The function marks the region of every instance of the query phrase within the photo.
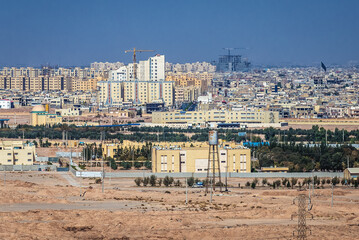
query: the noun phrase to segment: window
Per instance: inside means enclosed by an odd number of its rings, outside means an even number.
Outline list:
[[[28,155],[31,155],[31,152],[28,152]]]
[[[12,155],[10,154],[12,153],[7,153],[8,156]]]
[[[9,162],[11,162],[11,159],[6,160]]]
[[[33,161],[31,160],[33,159],[28,159],[29,162]]]

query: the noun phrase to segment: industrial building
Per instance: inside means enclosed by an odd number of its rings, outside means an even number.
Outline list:
[[[157,146],[152,148],[152,172],[156,173],[165,172],[196,172],[203,173],[207,172],[208,166],[209,147],[201,146],[203,147],[185,147],[175,146],[165,147]],[[250,149],[244,148],[243,146],[229,147],[220,146],[219,149],[220,171],[223,172],[233,172],[246,173],[251,172],[251,166]]]
[[[35,147],[32,143],[26,144],[21,141],[0,141],[0,165],[33,165],[35,158],[36,154]]]

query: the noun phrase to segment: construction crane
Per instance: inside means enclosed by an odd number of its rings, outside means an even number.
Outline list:
[[[136,52],[154,52],[154,50],[139,50],[135,48],[134,48],[130,50],[126,50],[125,53],[132,52],[133,52],[133,79],[136,80],[137,78],[137,71],[136,56]]]

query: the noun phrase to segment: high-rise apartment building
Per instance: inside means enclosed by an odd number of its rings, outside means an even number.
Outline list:
[[[122,104],[123,100],[123,82],[119,81],[99,81],[98,83],[97,81],[98,91],[98,102],[100,106],[119,106]]]
[[[137,66],[136,71],[137,75],[137,79],[134,79],[134,72],[133,63],[131,63],[126,66],[121,67],[115,70],[109,71],[109,79],[116,81],[136,81],[134,80],[143,81],[161,81],[165,80],[165,56],[158,54],[153,57],[151,57],[147,60],[141,61],[135,65]]]

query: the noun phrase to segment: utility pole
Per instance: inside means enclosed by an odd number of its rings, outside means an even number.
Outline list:
[[[349,165],[349,156],[347,156],[347,168],[351,167]]]
[[[228,175],[228,162],[227,160],[227,164],[226,168],[225,166],[226,170],[225,185],[226,185],[225,190],[225,192],[228,192],[228,181],[227,183]]]
[[[187,176],[185,180],[186,188],[186,206],[188,203],[188,189]]]
[[[333,207],[333,192],[334,188],[333,179],[332,177],[332,189],[331,196],[332,194],[331,199],[331,207]]]
[[[104,193],[104,182],[105,178],[104,173],[105,175],[104,166],[104,154],[103,152],[104,148],[103,144],[105,136],[103,130],[101,133],[101,140],[102,156],[102,193]]]

